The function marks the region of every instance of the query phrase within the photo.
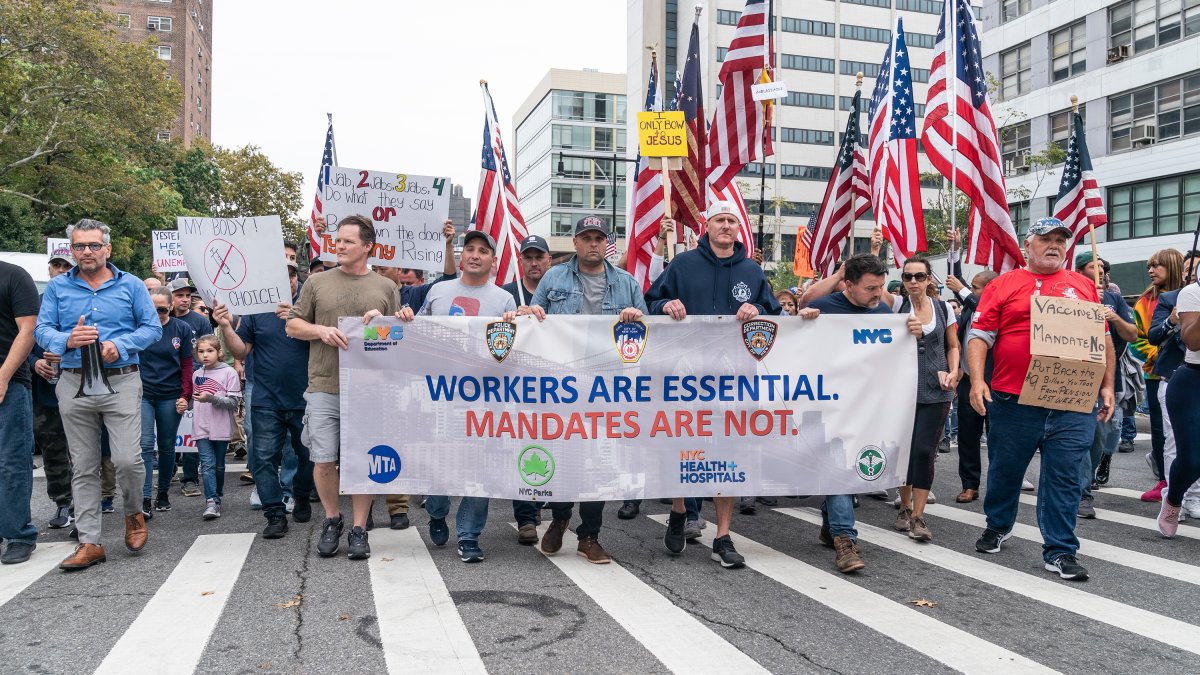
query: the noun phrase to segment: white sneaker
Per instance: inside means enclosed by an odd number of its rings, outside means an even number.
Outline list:
[[[1190,500],[1185,500],[1182,506],[1181,517],[1184,512],[1189,517],[1196,519],[1200,519],[1200,501]]]
[[[936,504],[937,502],[935,495],[931,490],[928,495],[927,502],[929,504]]]
[[[250,497],[250,504],[252,509],[257,510],[262,510],[262,504],[255,486],[252,490]]]
[[[212,499],[206,500],[206,507],[203,516],[203,520],[212,520],[220,517],[221,513],[220,504]]]
[[[286,496],[284,499],[285,512],[289,514],[293,512],[295,504],[295,499],[291,496]],[[257,494],[255,490],[254,495],[257,498]],[[261,508],[261,503],[258,507]]]

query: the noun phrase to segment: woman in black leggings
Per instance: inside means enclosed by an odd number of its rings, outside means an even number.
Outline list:
[[[1183,495],[1200,476],[1200,286],[1193,282],[1181,290],[1177,298],[1176,310],[1180,321],[1180,336],[1186,348],[1184,364],[1172,375],[1166,398],[1167,410],[1173,429],[1177,453],[1174,461],[1168,469],[1168,488],[1163,497],[1158,518],[1158,529],[1163,536],[1170,538],[1176,535]]]

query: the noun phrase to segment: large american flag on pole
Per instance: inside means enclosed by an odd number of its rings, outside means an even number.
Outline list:
[[[322,199],[328,167],[336,165],[336,153],[332,123],[332,115],[327,112],[328,124],[326,137],[322,155],[321,167],[319,171],[308,233],[310,246],[310,259],[314,260],[320,258],[322,254],[322,246],[321,237],[318,235],[316,225],[321,222],[323,228],[325,219]]]
[[[719,73],[719,79],[722,86],[721,96],[716,108],[708,141],[709,179],[717,189],[724,189],[748,162],[764,159],[772,154],[768,117],[763,104],[752,99],[752,85],[763,79],[768,81],[773,59],[769,29],[770,0],[747,0]]]
[[[859,126],[861,91],[856,91],[852,100],[849,114],[836,163],[825,192],[815,224],[806,230],[803,238],[814,271],[824,276],[830,275],[841,253],[845,240],[850,234],[855,220],[866,212],[871,206],[871,194],[866,162],[861,146]]]
[[[1054,216],[1063,222],[1072,232],[1066,258],[1069,265],[1074,257],[1074,248],[1089,231],[1089,225],[1094,228],[1103,227],[1107,222],[1101,191],[1093,173],[1089,152],[1086,143],[1083,119],[1079,112],[1072,113],[1073,125],[1057,198],[1053,208]]]
[[[505,155],[494,105],[486,82],[481,82],[485,114],[482,153],[482,168],[477,200],[477,208],[473,220],[474,228],[488,233],[496,243],[496,284],[503,285],[519,278],[519,269],[517,246],[528,234],[524,220],[519,207],[518,198]]]
[[[872,202],[877,221],[885,236],[892,244],[892,250],[897,266],[916,252],[926,250],[925,231],[919,181],[915,110],[909,57],[903,32],[903,20],[898,17],[892,39],[883,59],[871,102],[869,118],[870,175],[872,186]]]
[[[1008,209],[1005,184],[997,133],[989,103],[986,72],[982,65],[979,40],[970,3],[965,0],[949,0],[945,3],[937,34],[923,129],[923,142],[927,157],[933,165],[970,199],[968,261],[1003,272],[1025,265],[1023,255]]]
[[[708,174],[706,159],[707,123],[703,107],[704,93],[701,81],[701,61],[699,43],[698,20],[693,23],[682,79],[682,87],[678,101],[678,109],[685,113],[685,124],[688,146],[688,156],[682,159],[682,169],[669,172],[672,188],[671,199],[676,221],[700,234],[703,228],[706,205],[706,185]],[[678,241],[683,241],[681,228],[677,228],[676,235]]]
[[[648,157],[641,156],[639,151],[635,174],[636,187],[633,210],[632,227],[627,237],[627,270],[641,283],[643,291],[648,290],[652,281],[649,277],[649,264],[653,253],[661,219],[665,214],[665,201],[662,190],[662,177],[660,171],[648,169]],[[662,109],[658,86],[657,58],[652,56],[644,111],[657,111]]]

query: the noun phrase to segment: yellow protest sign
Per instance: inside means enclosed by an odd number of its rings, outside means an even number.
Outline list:
[[[648,157],[684,157],[688,155],[688,150],[685,118],[683,111],[657,112],[638,112],[639,149],[642,155]]]
[[[1099,304],[1079,300],[1038,295],[1031,298],[1030,332],[1030,352],[1032,356],[1019,399],[1020,404],[1077,412],[1092,412],[1105,371],[1104,308]]]

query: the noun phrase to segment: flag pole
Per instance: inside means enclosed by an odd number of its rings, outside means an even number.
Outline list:
[[[513,258],[513,263],[516,267],[514,274],[521,306],[525,305],[526,301],[520,266],[519,257],[514,239],[513,232],[510,222],[511,215],[509,210],[506,192],[504,158],[500,157],[494,157],[497,164],[497,168],[501,181],[499,192],[506,235],[507,245]],[[489,118],[493,116],[494,110],[486,80],[480,78],[479,83],[485,94],[490,110],[485,111]],[[495,155],[495,145],[489,150]]]
[[[958,0],[947,0],[947,9],[953,4],[954,12],[947,10],[946,17],[949,31],[948,40],[950,47],[946,52],[951,61],[947,63],[947,83],[954,83],[954,92],[947,91],[946,95],[952,97],[947,106],[949,115],[952,144],[951,148],[950,203],[950,221],[952,236],[957,233],[957,210],[956,187],[957,165],[957,82],[958,51],[957,30]],[[947,276],[951,274],[954,268],[947,253]]]
[[[763,150],[759,159],[760,169],[760,186],[758,228],[756,239],[756,248],[765,261],[765,253],[763,253],[765,205],[765,177],[766,158],[765,154],[766,136],[768,128],[768,115],[769,99],[765,99],[761,102],[762,110],[762,125],[760,129],[760,148]],[[771,0],[767,0],[767,23],[765,33],[763,54],[762,75],[758,81],[763,83],[769,82],[770,50],[772,41],[770,36],[771,24]]]
[[[337,158],[336,147],[336,143],[334,140],[331,144],[331,153],[334,167],[339,165]],[[327,111],[327,120],[330,127],[332,126],[332,113]]]
[[[1085,216],[1088,221],[1088,229],[1090,241],[1093,265],[1093,275],[1095,284],[1098,294],[1102,296],[1103,290],[1100,279],[1101,264],[1098,256],[1097,243],[1095,237],[1095,231],[1091,218],[1087,216],[1085,211]],[[1072,136],[1074,136],[1076,127],[1075,118],[1078,114],[1079,108],[1079,97],[1073,94],[1070,98],[1072,106],[1072,118],[1071,122],[1072,132]]]

